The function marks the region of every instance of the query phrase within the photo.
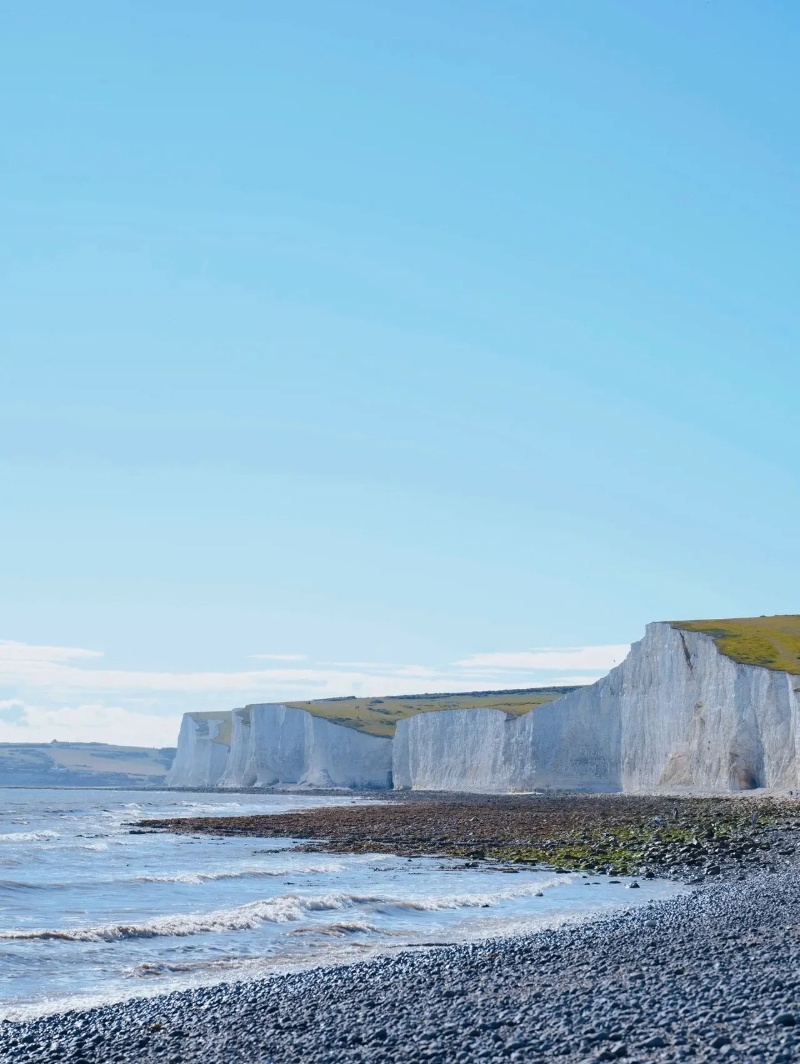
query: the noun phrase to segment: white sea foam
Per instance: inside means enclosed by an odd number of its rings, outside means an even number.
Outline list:
[[[424,912],[433,912],[475,907],[491,907],[501,902],[531,897],[557,886],[564,886],[575,881],[576,876],[561,875],[545,880],[539,880],[518,886],[495,891],[452,895],[416,895],[384,900],[392,907]]]

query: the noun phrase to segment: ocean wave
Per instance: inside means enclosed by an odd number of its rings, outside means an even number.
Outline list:
[[[353,934],[364,934],[375,933],[378,929],[368,922],[351,920],[352,921],[340,921],[325,925],[311,925],[295,929],[290,934],[295,935],[302,935],[306,934],[336,937],[343,937]]]
[[[386,904],[390,907],[424,912],[443,911],[464,908],[492,907],[503,902],[537,895],[551,888],[566,885],[574,881],[575,876],[560,875],[549,879],[536,881],[496,891],[453,895],[435,895],[431,896],[419,895],[397,898],[385,898]]]
[[[283,923],[301,919],[306,912],[344,909],[354,904],[378,901],[383,899],[344,893],[332,893],[316,896],[283,895],[272,899],[253,902],[234,908],[201,914],[179,914],[156,917],[141,923],[125,923],[53,930],[20,930],[0,932],[0,940],[50,940],[96,942],[169,936],[182,937],[196,934],[240,931],[253,929],[264,923]]]
[[[300,920],[305,913],[340,910],[358,906],[370,906],[379,911],[388,908],[412,911],[431,912],[473,907],[491,907],[502,901],[538,894],[548,887],[565,882],[572,877],[561,876],[552,880],[538,881],[522,887],[477,894],[422,896],[369,895],[346,892],[335,892],[319,895],[289,894],[249,903],[230,909],[201,913],[160,916],[141,923],[124,923],[60,929],[9,930],[0,932],[0,940],[51,940],[97,942],[138,938],[183,937],[197,934],[234,932],[254,929],[265,923],[282,923]]]
[[[0,834],[0,843],[5,842],[29,842],[48,841],[60,837],[58,832],[47,830],[36,831],[9,833]]]
[[[254,877],[277,877],[313,874],[339,874],[343,869],[342,864],[325,864],[306,867],[281,868],[247,867],[239,869],[214,872],[195,871],[161,875],[148,875],[137,877],[137,882],[150,883],[175,883],[200,884],[204,882]]]
[[[0,879],[0,891],[44,890],[48,889],[49,885],[29,882],[6,879]]]

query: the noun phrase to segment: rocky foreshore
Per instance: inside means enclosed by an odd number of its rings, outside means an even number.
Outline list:
[[[695,883],[718,876],[735,875],[750,869],[792,867],[800,842],[800,801],[767,797],[697,797],[549,794],[486,796],[419,793],[374,803],[320,807],[280,814],[140,821],[134,830],[163,830],[186,833],[302,839],[304,849],[332,852],[391,853],[409,857],[433,855],[481,860],[488,859],[586,872],[667,877]]]
[[[789,1064],[800,1057],[800,872],[795,869],[751,874],[743,881],[718,881],[670,900],[581,925],[477,945],[440,947],[352,965],[185,992],[21,1023],[0,1023],[0,1060],[21,1064],[137,1064],[156,1061],[171,1064],[333,1064],[337,1062],[429,1062],[468,1064],[473,1061],[578,1062],[622,1060],[626,1062],[731,1061]]]

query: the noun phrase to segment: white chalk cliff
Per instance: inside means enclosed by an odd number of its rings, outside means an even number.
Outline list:
[[[231,750],[227,767],[218,784],[224,788],[261,787],[285,784],[320,787],[391,788],[392,739],[373,736],[327,720],[305,710],[280,704],[257,704],[233,711]]]
[[[176,755],[165,781],[166,787],[203,788],[215,786],[223,773],[228,761],[230,745],[231,711],[216,712],[190,712],[183,715],[178,738]]]
[[[395,786],[422,790],[515,791],[545,788],[637,792],[662,790],[731,791],[760,787],[776,790],[796,789],[800,784],[800,675],[737,662],[721,653],[711,635],[681,629],[665,622],[648,625],[645,637],[633,646],[626,660],[599,681],[515,718],[493,710],[428,712],[398,722],[394,746],[393,770]]]

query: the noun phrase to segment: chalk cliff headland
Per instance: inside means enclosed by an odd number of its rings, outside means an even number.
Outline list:
[[[280,784],[503,793],[547,789],[626,792],[675,791],[728,792],[758,788],[780,791],[800,789],[800,615],[717,621],[659,622],[648,625],[643,639],[633,645],[627,658],[604,678],[587,687],[396,699],[346,700],[285,705],[265,704],[221,714],[187,714],[182,724],[177,755],[167,783],[174,786],[258,787]]]

